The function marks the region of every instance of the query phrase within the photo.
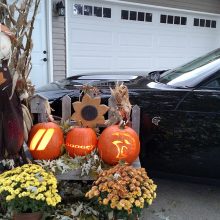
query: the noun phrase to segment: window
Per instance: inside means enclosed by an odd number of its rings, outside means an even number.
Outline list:
[[[152,13],[146,13],[146,22],[152,22]]]
[[[170,15],[165,15],[161,14],[160,19],[160,23],[169,24],[185,25],[187,24],[187,17],[183,17]]]
[[[220,90],[220,78],[217,78],[213,80],[212,81],[207,83],[204,87],[207,89],[216,89]]]
[[[212,28],[216,28],[216,21],[214,20],[211,21],[211,26]]]
[[[144,21],[145,19],[145,13],[143,12],[138,12],[138,21]]]
[[[103,8],[103,17],[107,18],[111,18],[111,8]]]
[[[103,18],[101,17],[107,18],[111,18],[111,8],[104,8],[100,6],[83,5],[79,4],[74,4],[73,7],[73,13],[74,15],[78,15],[91,16],[98,17]]]
[[[121,10],[121,19],[124,20],[140,21],[152,22],[152,13],[142,12],[135,11]]]
[[[204,27],[205,25],[205,19],[200,19],[200,27]]]
[[[137,12],[135,11],[130,11],[130,20],[135,20],[133,21],[137,20]]]
[[[168,22],[166,23],[170,24],[173,24],[173,17],[174,16],[168,15]]]
[[[175,24],[179,25],[180,23],[180,16],[175,16],[174,19],[174,24]]]
[[[201,18],[194,18],[194,26],[203,27],[212,28],[216,28],[216,20],[212,20]]]
[[[206,77],[203,75],[213,70],[213,66],[217,67],[218,64],[214,64],[216,60],[220,59],[220,50],[218,49],[189,62],[177,68],[170,70],[167,71],[162,74],[161,74],[159,82],[173,86],[185,86],[190,87],[196,85],[201,82],[201,77]]]
[[[129,11],[125,10],[122,10],[121,13],[121,19],[128,20]]]
[[[210,20],[206,20],[206,25],[204,26],[209,27],[211,26],[211,21]]]
[[[185,17],[181,17],[181,25],[186,25],[187,23],[187,18]]]
[[[102,17],[102,7],[96,7],[95,5],[94,10],[94,16],[101,17]]]
[[[73,9],[73,14],[76,15],[82,15],[83,10],[83,6],[79,4],[74,4]]]
[[[86,5],[84,5],[84,15],[91,16],[92,14],[92,6]]]
[[[199,26],[199,18],[194,18],[194,26]]]
[[[160,18],[160,23],[166,23],[167,15],[161,15]]]

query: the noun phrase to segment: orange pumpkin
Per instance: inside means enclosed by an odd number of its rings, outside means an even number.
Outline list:
[[[30,132],[28,144],[30,152],[34,159],[45,160],[49,160],[58,158],[61,154],[62,144],[63,146],[64,141],[62,129],[56,124],[52,122],[46,122],[44,123],[39,123],[33,126]]]
[[[125,161],[130,164],[138,157],[140,150],[140,143],[139,138],[137,134],[133,129],[129,127],[121,128],[117,125],[112,125],[105,129],[101,134],[98,141],[98,151],[100,156],[104,162],[111,165],[115,165],[116,164],[121,160]]]
[[[84,128],[78,127],[80,128],[74,128],[70,130],[67,134],[65,144],[66,142],[66,149],[70,156],[73,157],[76,155],[79,156],[84,156],[90,153],[91,153],[91,151],[95,149],[97,145],[97,137],[95,131],[91,128]]]

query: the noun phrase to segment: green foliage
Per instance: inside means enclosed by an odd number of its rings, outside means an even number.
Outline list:
[[[11,207],[12,210],[16,210],[17,213],[28,213],[40,211],[42,210],[47,212],[51,210],[52,208],[53,207],[49,207],[44,201],[37,201],[28,197],[24,197],[22,200],[22,204],[21,206],[21,202],[20,198],[16,197],[16,198],[6,203],[7,208],[8,207]]]

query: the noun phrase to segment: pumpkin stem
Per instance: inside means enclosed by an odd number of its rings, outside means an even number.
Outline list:
[[[81,120],[79,122],[80,127],[83,128],[83,124]]]

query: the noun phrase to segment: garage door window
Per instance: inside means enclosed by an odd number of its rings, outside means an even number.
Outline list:
[[[202,19],[204,18],[199,19],[201,18],[194,18],[194,24],[192,25],[199,27],[206,27],[211,28],[209,27],[213,28],[216,28],[216,20]]]
[[[146,13],[146,20],[144,21],[148,22],[152,22],[152,13]]]
[[[137,12],[135,11],[130,11],[130,20],[135,20],[136,22],[137,18]]]
[[[107,8],[98,6],[84,5],[78,4],[74,4],[73,7],[73,14],[76,15],[80,15],[91,16],[107,18],[111,18],[111,8]]]
[[[178,16],[168,15],[161,14],[160,19],[160,23],[167,24],[171,24],[182,25],[186,25],[187,23],[187,17],[182,17]]]
[[[111,18],[111,8],[103,8],[103,17],[106,18]]]
[[[84,15],[89,16],[93,15],[92,14],[92,6],[86,5],[84,7]]]
[[[76,15],[82,15],[83,13],[83,5],[77,4],[76,3],[73,7],[73,14]]]
[[[212,28],[216,28],[216,21],[214,20],[212,20],[211,25]]]
[[[145,19],[145,13],[143,12],[138,12],[138,21],[144,21]]]
[[[102,7],[96,7],[95,5],[94,10],[94,16],[101,17],[102,17]]]
[[[126,20],[128,20],[129,15],[129,11],[127,10],[122,10],[121,13],[121,19]]]
[[[124,20],[140,21],[152,22],[152,13],[148,13],[135,11],[123,10],[121,10],[121,19]]]
[[[180,23],[180,16],[175,16],[174,19],[174,24],[175,24],[179,25]]]

